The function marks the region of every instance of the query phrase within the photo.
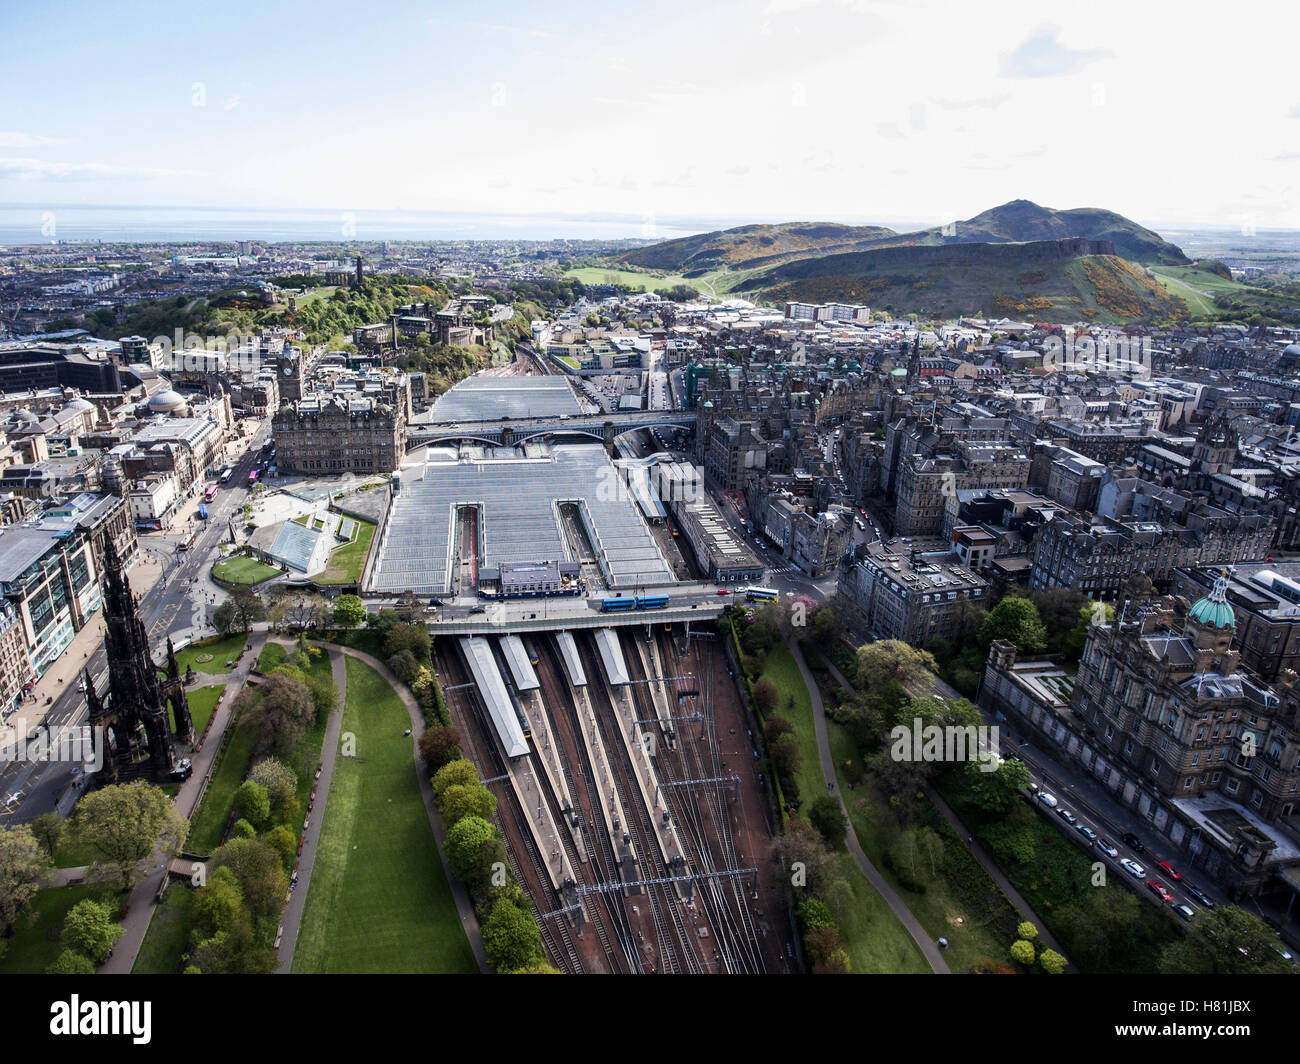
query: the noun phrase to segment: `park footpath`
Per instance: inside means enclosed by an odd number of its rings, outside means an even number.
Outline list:
[[[200,740],[192,755],[193,774],[179,789],[173,802],[177,811],[188,820],[202,794],[231,717],[233,702],[245,684],[267,638],[265,631],[252,633],[242,658],[229,676],[219,705],[213,717],[206,736]],[[168,863],[158,850],[152,857],[149,871],[141,877],[129,895],[126,911],[120,921],[125,931],[109,958],[98,970],[104,974],[130,974],[154,913],[156,899],[166,884]]]
[[[820,690],[808,666],[797,640],[788,639],[786,645],[796,662],[812,702],[820,765],[829,793],[837,796],[848,827],[845,838],[848,848],[866,879],[884,899],[900,922],[912,937],[935,974],[953,974],[938,946],[893,888],[870,862],[862,848],[854,829],[838,785],[833,758],[831,754],[823,701]]]
[[[1027,901],[1014,886],[968,829],[942,796],[931,787],[926,787],[926,795],[959,835],[965,836],[969,850],[984,870],[1003,892],[1018,912],[1022,921],[1028,921],[1038,929],[1040,939],[1046,946],[1064,957],[1068,955]],[[857,694],[856,690],[837,667],[827,659],[823,659],[832,677],[846,693]],[[962,700],[963,696],[939,678],[934,676],[934,686],[937,693],[951,701]],[[1067,960],[1067,973],[1078,974],[1077,966]]]

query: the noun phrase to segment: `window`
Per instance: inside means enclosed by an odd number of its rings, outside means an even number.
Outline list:
[[[1239,781],[1230,778],[1227,782],[1225,790],[1230,794],[1234,794],[1237,792],[1239,785]]]

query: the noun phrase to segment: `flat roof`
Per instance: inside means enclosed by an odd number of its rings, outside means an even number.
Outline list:
[[[675,579],[644,521],[624,491],[600,491],[600,484],[617,485],[618,473],[600,444],[572,444],[514,450],[495,447],[488,458],[471,449],[461,453],[475,457],[453,457],[446,450],[432,450],[424,466],[403,470],[401,493],[394,498],[388,524],[369,590],[399,593],[409,588],[425,595],[448,591],[458,509],[477,507],[482,567],[550,560],[575,561],[560,515],[560,502],[576,503],[600,561],[616,588],[673,584]]]
[[[582,414],[582,409],[566,378],[561,376],[500,377],[479,374],[458,383],[438,398],[431,408],[430,421],[434,423],[496,419],[505,416],[513,419],[529,417],[550,417]]]

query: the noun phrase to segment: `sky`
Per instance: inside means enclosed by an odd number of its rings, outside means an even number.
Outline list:
[[[1020,197],[1053,207],[1102,206],[1152,226],[1300,227],[1300,85],[1292,55],[1298,18],[1280,5],[1249,0],[1200,12],[1196,3],[908,2],[901,0],[748,0],[573,3],[235,2],[216,4],[57,2],[0,5],[0,205],[132,205],[613,215],[661,226],[671,219],[941,223]]]

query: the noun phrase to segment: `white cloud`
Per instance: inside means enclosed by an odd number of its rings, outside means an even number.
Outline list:
[[[0,131],[0,148],[11,149],[20,149],[67,144],[68,140],[17,131]]]
[[[1091,61],[1107,57],[1110,53],[1104,50],[1075,50],[1068,47],[1059,40],[1059,27],[1044,27],[1035,31],[1012,51],[1004,56],[1001,65],[1002,73],[1007,77],[1029,78],[1059,77],[1073,73]]]
[[[120,179],[151,179],[204,176],[200,171],[139,167],[129,167],[98,163],[67,163],[49,162],[32,158],[0,157],[0,179],[9,178],[25,181],[94,181]]]

